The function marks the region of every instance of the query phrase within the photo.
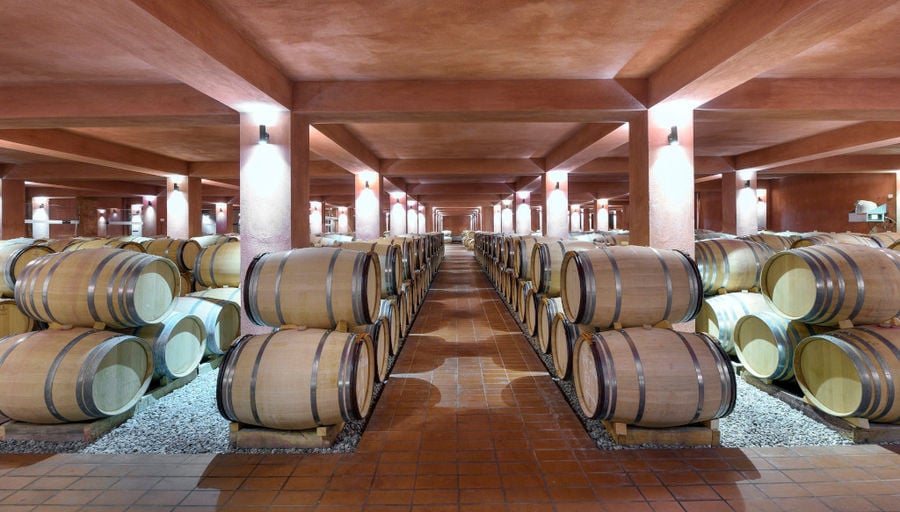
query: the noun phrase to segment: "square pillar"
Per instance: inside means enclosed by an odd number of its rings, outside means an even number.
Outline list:
[[[0,239],[6,240],[26,236],[25,216],[26,210],[26,198],[25,185],[23,180],[0,179]]]
[[[755,234],[758,230],[758,214],[756,186],[756,173],[752,171],[723,172],[721,183],[722,209],[722,230],[727,233],[734,234],[738,236],[750,234]]]
[[[379,174],[371,171],[363,171],[355,175],[355,228],[356,238],[362,240],[372,240],[380,237],[380,215],[381,211],[380,202],[381,191],[380,190],[381,182]],[[339,216],[339,232],[340,230],[340,214]]]
[[[568,173],[564,171],[549,171],[542,176],[545,201],[544,206],[544,236],[567,239],[569,234],[569,212],[568,189]]]

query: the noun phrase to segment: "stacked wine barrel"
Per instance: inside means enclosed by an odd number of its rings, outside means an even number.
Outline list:
[[[156,238],[142,241],[141,244],[145,252],[171,260],[178,268],[181,274],[182,282],[181,291],[183,295],[193,292],[195,286],[193,272],[197,259],[202,247],[195,239]]]
[[[701,304],[702,285],[696,264],[684,253],[627,245],[597,247],[593,243],[544,239],[527,242],[527,238],[479,233],[475,236],[476,256],[503,298],[513,287],[503,288],[504,273],[531,278],[521,285],[528,297],[522,299],[527,335],[548,338],[546,345],[538,340],[538,349],[553,355],[553,369],[560,379],[573,379],[581,410],[587,417],[649,427],[679,426],[723,417],[733,410],[736,394],[735,378],[727,356],[715,340],[703,333],[684,333],[651,325],[685,322],[696,317]],[[532,244],[527,274],[515,274],[515,244]],[[529,314],[536,318],[528,323]]]
[[[748,372],[761,378],[782,379],[795,378],[808,401],[825,412],[835,416],[865,418],[871,421],[891,423],[900,420],[900,382],[894,377],[900,368],[900,328],[894,327],[900,308],[900,253],[864,243],[836,243],[804,246],[775,254],[766,262],[761,275],[761,291],[777,314],[747,316],[736,325],[736,351]]]
[[[32,331],[36,326],[35,320],[24,314],[18,307],[14,299],[15,284],[26,265],[35,259],[54,252],[50,247],[43,245],[36,245],[34,239],[26,238],[18,238],[4,241],[0,241],[0,271],[2,275],[0,282],[0,322],[0,337]]]
[[[217,405],[222,416],[232,421],[274,429],[301,430],[363,419],[369,412],[374,384],[378,376],[376,353],[368,327],[376,323],[380,310],[382,289],[380,263],[374,253],[327,247],[319,247],[260,254],[248,266],[242,287],[244,308],[249,319],[257,324],[276,328],[271,334],[242,336],[227,350],[220,367],[217,386]]]
[[[695,242],[695,257],[703,285],[704,300],[696,320],[696,330],[710,334],[721,343],[726,352],[735,355],[734,338],[734,328],[737,321],[747,314],[771,311],[764,296],[759,293],[760,277],[764,265],[775,252],[769,245],[746,239],[725,238],[699,240]],[[781,239],[771,239],[772,244]]]
[[[195,370],[203,353],[204,327],[196,317],[173,312],[174,299],[179,294],[180,276],[177,267],[167,259],[134,251],[112,248],[85,248],[40,256],[27,265],[15,281],[15,300],[21,310],[31,318],[49,325],[49,329],[8,336],[0,339],[0,387],[21,392],[0,394],[0,413],[14,420],[35,423],[58,423],[82,421],[117,414],[131,408],[147,389],[154,375],[173,377]]]

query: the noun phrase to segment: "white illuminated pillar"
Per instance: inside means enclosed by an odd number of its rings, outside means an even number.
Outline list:
[[[544,216],[544,230],[545,236],[566,239],[569,233],[568,175],[566,171],[553,171],[545,173],[542,178],[545,193]]]
[[[407,233],[412,234],[416,234],[418,231],[418,227],[417,201],[411,198],[407,198],[407,209],[406,213],[407,219]]]
[[[36,196],[32,198],[32,238],[50,238],[50,231],[49,198],[41,196]]]
[[[581,224],[581,220],[580,207],[577,205],[571,205],[570,208],[571,211],[570,216],[570,231],[574,232],[578,232],[583,231]]]
[[[417,220],[417,233],[421,234],[426,232],[426,217],[424,212],[425,208],[421,203],[418,205]]]
[[[321,236],[323,232],[323,203],[320,201],[310,201],[309,216],[310,232],[311,236]]]
[[[531,233],[532,215],[530,200],[530,192],[518,192],[516,195],[518,204],[516,205],[515,216],[516,226],[515,233],[521,235],[528,235]]]
[[[362,240],[372,240],[380,237],[380,178],[377,173],[370,171],[363,171],[355,176],[355,191],[356,195],[355,210],[355,218],[356,238]]]
[[[721,182],[722,192],[722,231],[737,235],[755,234],[758,230],[758,219],[756,184],[756,172],[743,170],[741,171],[723,173]]]
[[[596,211],[595,230],[598,231],[609,231],[609,218],[608,201],[605,199],[598,199],[596,202],[595,213]]]
[[[393,236],[399,236],[407,233],[407,216],[406,209],[407,195],[403,192],[392,194],[390,201],[390,234]]]
[[[342,234],[346,234],[350,232],[348,213],[348,209],[345,207],[338,207],[338,233]]]
[[[498,203],[492,206],[493,210],[493,231],[502,233],[502,205]]]

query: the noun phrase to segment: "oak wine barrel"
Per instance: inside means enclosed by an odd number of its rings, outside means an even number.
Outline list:
[[[880,244],[868,236],[860,234],[850,233],[815,233],[805,235],[793,242],[792,247],[793,249],[812,246],[836,244],[844,244],[861,245],[871,247],[880,247]]]
[[[532,280],[537,291],[552,296],[560,296],[561,290],[561,270],[564,257],[567,251],[581,251],[595,249],[596,245],[591,242],[559,240],[548,239],[550,240],[539,241],[533,246],[530,260]]]
[[[768,259],[775,252],[766,245],[747,240],[723,238],[695,241],[695,259],[703,284],[703,291],[705,295],[712,295],[717,293],[721,290],[728,292],[737,292],[758,287],[762,267]]]
[[[725,351],[729,354],[735,354],[734,337],[736,324],[742,317],[755,313],[773,311],[764,296],[759,293],[736,292],[713,296],[705,297],[695,321],[695,328],[697,332],[703,332],[708,334],[719,341]]]
[[[45,424],[76,422],[111,416],[127,411],[141,398],[149,386],[153,373],[153,361],[149,344],[141,338],[118,333],[91,329],[74,328],[70,329],[51,329],[10,336],[0,339],[0,389],[17,391],[0,393],[0,414],[17,421]]]
[[[191,292],[186,296],[202,298],[208,298],[227,301],[235,303],[240,309],[241,303],[241,290],[237,287],[222,287],[220,288],[208,288],[204,290]]]
[[[397,355],[400,349],[401,333],[402,328],[401,313],[399,306],[400,302],[396,296],[395,297],[387,298],[381,300],[378,315],[387,319],[389,328],[389,341],[388,346],[390,355]]]
[[[54,252],[50,247],[45,246],[33,245],[29,243],[15,243],[5,242],[0,245],[0,262],[2,262],[2,280],[0,280],[0,296],[5,297],[14,297],[15,283],[27,264],[36,259]]]
[[[793,243],[798,237],[794,237],[775,233],[760,232],[755,234],[739,236],[739,239],[755,242],[759,244],[767,246],[774,252],[790,249]]]
[[[556,315],[562,311],[562,299],[558,297],[547,297],[545,296],[538,306],[536,317],[536,336],[541,352],[547,354],[551,349],[551,339],[553,327],[553,321]]]
[[[812,246],[780,252],[769,259],[763,269],[761,289],[774,309],[787,318],[813,324],[835,325],[844,320],[850,320],[859,325],[880,323],[900,314],[900,254],[892,250],[852,244],[832,244]]]
[[[390,350],[390,331],[391,327],[388,319],[382,316],[377,318],[372,324],[353,326],[349,328],[349,331],[355,333],[365,333],[370,337],[372,345],[372,351],[374,362],[374,371],[372,376],[375,382],[383,382],[387,379]]]
[[[377,258],[370,253],[334,248],[304,248],[259,255],[251,261],[246,273],[242,301],[248,317],[256,324],[273,326],[292,325],[322,328],[334,328],[341,320],[353,325],[370,324],[375,320],[380,306],[381,278]]]
[[[551,337],[551,353],[555,371],[558,378],[564,380],[570,380],[572,375],[572,355],[577,339],[584,333],[594,332],[594,327],[576,324],[569,321],[561,311],[554,317],[552,326]]]
[[[797,347],[794,356],[794,368],[796,379],[809,402],[829,414],[840,417],[858,417],[877,422],[892,423],[900,420],[900,381],[897,377],[900,372],[900,329],[874,326],[851,328],[806,337]]]
[[[831,329],[790,320],[772,311],[764,311],[747,315],[739,319],[734,327],[734,350],[744,369],[752,375],[762,379],[779,380],[792,380],[794,376],[794,355],[796,347],[802,340],[814,334],[827,332]]]
[[[113,329],[139,326],[156,322],[171,309],[174,298],[179,295],[180,275],[175,264],[165,258],[119,249],[99,248],[54,253],[36,259],[24,269],[16,283],[15,298],[18,305],[28,316],[47,323],[88,327],[100,322]]]
[[[200,318],[175,311],[171,311],[159,322],[122,331],[123,333],[144,339],[150,344],[153,360],[153,369],[156,376],[174,379],[184,377],[196,370],[203,356],[206,343],[206,330]]]
[[[173,310],[198,317],[204,325],[205,334],[203,344],[205,353],[217,355],[224,354],[235,339],[239,337],[240,333],[241,312],[239,306],[231,301],[218,299],[211,297],[179,297],[174,300]]]
[[[301,430],[359,420],[368,414],[371,402],[375,368],[371,339],[366,334],[344,333],[330,330],[312,329],[298,330],[288,329],[262,335],[247,335],[238,339],[226,353],[220,365],[217,383],[217,404],[220,414],[228,420],[269,428],[287,430]]]
[[[685,425],[725,417],[733,411],[736,398],[736,380],[730,361],[717,342],[704,333],[685,333],[664,329],[638,327],[583,335],[576,343],[573,355],[573,378],[580,407],[588,418],[606,420],[647,427],[668,427]]]
[[[200,285],[206,287],[236,287],[240,285],[240,243],[235,241],[211,245],[203,248],[197,254],[193,268],[194,279]]]
[[[23,333],[31,331],[35,329],[35,320],[23,313],[16,303],[14,299],[8,298],[4,298],[0,300],[0,337]]]
[[[656,324],[662,321],[674,323],[690,321],[698,314],[702,300],[702,284],[695,264],[687,255],[679,251],[630,245],[607,247],[585,251],[567,253],[562,263],[562,306],[567,317],[571,322],[606,328],[619,324],[624,327]]]
[[[167,258],[175,263],[181,271],[185,272],[192,271],[196,262],[197,257],[202,248],[196,240],[190,239],[183,239],[164,238],[160,239],[153,239],[143,242],[142,245],[147,253]]]

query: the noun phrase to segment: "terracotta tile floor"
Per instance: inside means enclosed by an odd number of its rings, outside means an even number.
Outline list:
[[[257,511],[330,510],[409,511],[622,511],[633,512],[900,511],[900,459],[896,448],[872,446],[733,449],[597,450],[468,251],[452,245],[355,454],[338,455],[20,455],[0,455],[0,511]]]

